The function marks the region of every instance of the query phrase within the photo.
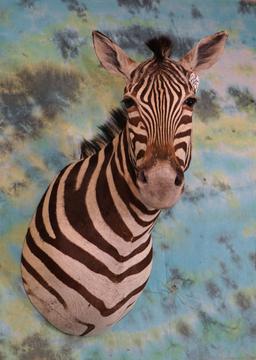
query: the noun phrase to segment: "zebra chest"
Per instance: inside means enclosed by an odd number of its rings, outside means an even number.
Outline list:
[[[74,189],[71,183],[66,183],[65,191],[65,174],[53,183],[42,200],[30,225],[24,246],[22,269],[25,288],[31,301],[40,312],[56,327],[64,332],[77,335],[91,333],[96,333],[120,320],[131,308],[143,290],[150,274],[152,257],[152,243],[149,229],[133,225],[130,215],[125,214],[122,218],[122,224],[116,215],[116,208],[108,208],[104,210],[105,202],[96,201],[94,189],[90,193],[88,186],[84,195],[70,189]]]
[[[99,249],[96,252],[96,245],[84,239],[83,246],[79,245],[79,255],[69,254],[56,257],[59,266],[65,273],[68,279],[64,285],[60,284],[58,279],[53,285],[63,296],[67,305],[65,316],[72,320],[70,325],[64,324],[65,331],[81,333],[83,328],[80,323],[93,324],[95,327],[92,333],[97,333],[120,320],[132,307],[142,292],[145,286],[151,272],[152,250],[151,238],[146,246],[127,244],[127,254],[113,257]]]
[[[56,260],[61,268],[67,272],[71,278],[75,279],[80,284],[81,284],[98,298],[102,300],[110,306],[120,301],[137,288],[146,282],[150,274],[152,257],[152,245],[151,238],[141,240],[136,246],[130,242],[123,242],[121,247],[120,240],[118,245],[113,242],[109,241],[102,242],[102,239],[92,237],[82,238],[80,234],[69,239],[61,237],[57,241],[59,244],[59,252],[54,251],[52,255]]]
[[[59,202],[56,211],[56,218],[58,222],[58,241],[63,259],[63,264],[60,266],[70,265],[69,272],[72,271],[73,275],[89,289],[102,299],[104,294],[111,301],[121,300],[123,297],[127,296],[128,290],[134,290],[135,286],[146,282],[150,272],[152,256],[152,245],[150,233],[140,227],[139,230],[143,235],[140,237],[136,236],[136,242],[132,233],[125,225],[131,221],[127,214],[122,217],[122,222],[116,221],[116,217],[115,209],[110,208],[103,210],[103,204],[94,200],[94,198],[90,198],[90,206],[85,206],[85,202],[80,199],[80,203],[74,194],[70,201]]]

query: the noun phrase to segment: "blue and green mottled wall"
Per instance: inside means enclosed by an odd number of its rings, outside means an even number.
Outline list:
[[[1,163],[0,184],[1,224],[0,263],[0,359],[43,360],[59,359],[112,360],[144,359],[193,360],[256,359],[256,80],[256,34],[256,4],[254,0],[237,1],[191,0],[53,0],[0,0],[0,149]],[[38,202],[48,183],[61,168],[78,156],[80,139],[84,136],[91,137],[107,116],[110,109],[118,105],[122,95],[123,81],[106,73],[99,65],[92,48],[91,33],[95,29],[107,33],[138,61],[149,55],[143,41],[159,33],[169,34],[175,43],[174,56],[182,56],[200,37],[225,29],[230,33],[228,44],[222,60],[201,79],[200,97],[194,117],[193,148],[193,161],[186,177],[186,190],[182,199],[175,208],[162,214],[154,232],[154,264],[151,278],[145,291],[132,312],[112,330],[99,337],[77,338],[67,336],[54,329],[34,310],[23,292],[19,270],[20,254],[27,225]]]

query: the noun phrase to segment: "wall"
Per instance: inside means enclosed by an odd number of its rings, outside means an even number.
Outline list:
[[[0,359],[114,359],[152,359],[191,360],[256,359],[256,321],[255,316],[256,284],[256,126],[255,122],[256,88],[255,24],[256,8],[255,1],[147,0],[83,0],[0,0],[0,141],[1,154],[0,199],[1,209],[0,278]],[[154,265],[149,283],[133,311],[110,331],[99,337],[77,338],[66,336],[51,327],[33,308],[23,292],[19,271],[21,248],[28,223],[41,196],[50,181],[63,166],[78,157],[81,137],[91,137],[113,107],[117,107],[122,96],[123,81],[107,74],[99,65],[92,48],[91,31],[95,28],[107,33],[137,60],[149,55],[143,41],[160,33],[169,33],[175,45],[174,56],[179,57],[203,36],[225,29],[230,33],[228,45],[221,61],[202,78],[198,102],[194,117],[192,164],[186,175],[186,192],[176,207],[163,213],[154,231]]]

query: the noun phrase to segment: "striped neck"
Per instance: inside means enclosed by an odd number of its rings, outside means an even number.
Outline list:
[[[112,143],[113,149],[113,155],[110,161],[111,165],[115,189],[119,189],[118,192],[119,196],[121,195],[126,208],[127,213],[120,214],[125,217],[127,216],[133,218],[141,228],[135,236],[137,237],[140,232],[144,233],[152,229],[160,213],[160,210],[148,208],[141,200],[138,187],[136,181],[136,169],[132,160],[132,157],[129,151],[129,147],[127,129],[125,128],[120,134],[115,137]]]

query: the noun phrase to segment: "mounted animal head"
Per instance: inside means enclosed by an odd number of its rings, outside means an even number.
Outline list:
[[[121,75],[126,81],[124,92],[123,103],[128,113],[128,118],[126,127],[129,147],[130,158],[136,171],[139,195],[144,204],[151,208],[162,209],[174,205],[179,198],[184,188],[184,173],[189,166],[191,159],[191,147],[192,117],[193,107],[196,102],[196,93],[199,82],[198,74],[211,67],[218,59],[223,51],[227,35],[224,31],[205,37],[181,59],[177,61],[170,58],[171,50],[171,41],[166,37],[162,37],[148,41],[147,45],[153,52],[153,57],[140,63],[134,61],[115,43],[102,33],[95,31],[93,35],[94,47],[99,60],[103,67],[113,74]]]

